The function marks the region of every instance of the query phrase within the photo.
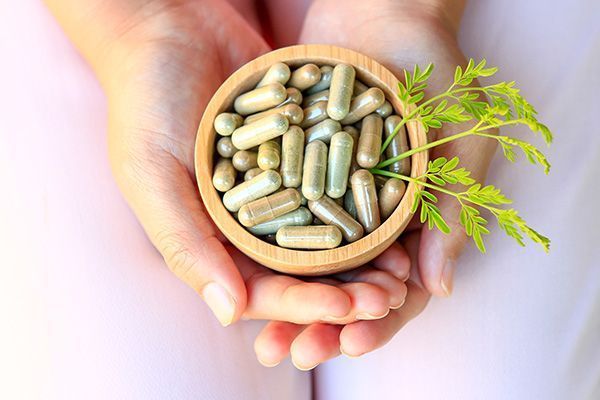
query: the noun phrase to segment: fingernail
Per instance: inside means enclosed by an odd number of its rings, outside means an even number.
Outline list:
[[[273,363],[268,363],[263,361],[259,359],[258,358],[259,363],[264,366],[270,368],[275,367],[280,364],[280,361]]]
[[[352,355],[346,352],[340,344],[340,352],[345,356],[349,358],[357,358],[361,356],[359,355]]]
[[[345,320],[347,318],[343,317],[340,317],[326,316],[321,318],[322,321],[332,323],[339,323]]]
[[[356,315],[356,319],[359,320],[374,320],[383,318],[389,314],[389,308],[383,315],[379,315],[379,316],[371,314],[372,313],[359,313]]]
[[[317,367],[318,365],[318,363],[313,365],[309,367],[299,366],[301,365],[297,364],[292,358],[292,362],[295,367],[299,370],[304,371],[309,371]]]
[[[231,324],[233,320],[235,312],[235,302],[231,295],[221,286],[214,282],[210,282],[202,289],[202,295],[205,301],[211,309],[223,327]]]
[[[453,278],[455,267],[455,261],[449,258],[443,268],[442,273],[440,284],[446,295],[446,296],[450,296],[452,292],[453,286]]]
[[[400,304],[395,306],[390,306],[391,311],[392,310],[395,310],[401,308],[404,304],[406,300],[406,298],[403,298]]]

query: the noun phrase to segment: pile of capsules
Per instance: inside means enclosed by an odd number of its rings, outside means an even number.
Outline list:
[[[214,126],[217,133],[216,150],[219,156],[214,166],[213,186],[223,194],[223,204],[249,232],[281,247],[297,249],[328,249],[353,242],[376,229],[395,210],[406,190],[404,182],[398,179],[372,175],[368,170],[379,164],[383,137],[388,137],[401,120],[380,88],[368,86],[356,79],[356,71],[351,65],[339,64],[335,66],[306,64],[292,71],[286,63],[273,64],[254,89],[240,95],[235,99],[232,112],[224,112],[215,117]],[[388,159],[409,150],[406,132],[403,127],[393,138],[385,153]],[[391,172],[410,174],[410,159],[406,158],[388,167]]]

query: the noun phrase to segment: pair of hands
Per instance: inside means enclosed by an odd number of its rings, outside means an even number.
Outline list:
[[[237,10],[224,0],[182,1],[158,0],[95,0],[95,6],[77,13],[77,0],[47,0],[49,6],[92,65],[105,89],[109,100],[109,144],[111,163],[117,182],[152,241],[172,271],[201,295],[224,326],[241,318],[270,320],[255,341],[256,356],[264,365],[273,366],[289,355],[299,369],[309,369],[339,354],[358,356],[382,346],[407,322],[423,310],[431,294],[445,296],[451,293],[454,264],[466,240],[458,224],[458,210],[451,199],[440,197],[440,209],[455,222],[452,235],[445,236],[413,222],[401,239],[370,264],[357,270],[326,278],[305,280],[278,274],[259,265],[240,253],[224,239],[205,212],[195,184],[193,158],[195,135],[204,108],[222,81],[244,63],[270,50],[253,25],[253,18],[243,18],[238,9],[252,10],[251,2],[238,1]],[[334,0],[316,0],[309,9],[300,38],[300,43],[327,43],[355,49],[380,61],[400,77],[401,69],[435,62],[436,73],[429,90],[436,92],[444,89],[452,78],[454,67],[465,62],[456,42],[456,31],[461,12],[461,2],[345,1],[343,8]],[[458,155],[479,180],[484,177],[493,148],[475,139],[460,141],[460,149],[452,144],[440,148],[435,156]],[[79,35],[86,17],[100,19],[103,27],[92,26],[90,35]]]

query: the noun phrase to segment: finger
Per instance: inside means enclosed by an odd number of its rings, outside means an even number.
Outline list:
[[[369,267],[355,271],[351,271],[347,273],[339,274],[339,279],[348,282],[358,282],[369,283],[386,291],[388,295],[388,307],[391,309],[396,309],[402,306],[405,300],[407,290],[404,282],[387,272]]]
[[[290,351],[293,364],[300,370],[307,371],[326,361],[339,355],[340,353],[340,347],[339,336],[343,326],[326,324],[313,324],[304,329],[293,341]]]
[[[404,281],[408,280],[410,273],[410,266],[411,268],[410,259],[405,249],[399,242],[394,242],[390,247],[370,263],[376,268],[390,273],[400,280]]]
[[[258,361],[263,365],[267,367],[273,367],[277,365],[289,355],[292,343],[297,336],[306,326],[286,322],[272,321],[266,324],[255,340],[254,344],[254,348]]]

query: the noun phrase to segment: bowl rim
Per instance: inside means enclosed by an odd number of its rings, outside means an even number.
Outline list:
[[[413,109],[405,110],[395,93],[399,80],[381,64],[367,56],[352,50],[331,45],[308,44],[291,46],[274,50],[258,57],[239,68],[219,87],[207,105],[198,128],[194,152],[194,161],[197,183],[206,211],[219,229],[232,244],[255,261],[277,271],[299,275],[320,275],[344,271],[357,267],[370,261],[386,249],[401,234],[412,218],[411,208],[415,193],[423,188],[415,182],[409,182],[404,196],[394,212],[377,229],[355,242],[329,250],[304,250],[288,249],[273,245],[253,235],[244,228],[223,205],[220,193],[211,185],[214,160],[214,141],[219,135],[214,131],[213,122],[216,115],[230,109],[234,98],[241,93],[254,87],[268,68],[276,62],[284,62],[291,66],[312,62],[318,65],[334,65],[340,63],[349,63],[356,69],[357,77],[370,86],[381,87],[395,112],[404,115]],[[427,144],[426,134],[422,124],[412,121],[406,124],[410,148]],[[425,173],[428,160],[427,152],[420,152],[411,156],[411,177],[418,177]]]

